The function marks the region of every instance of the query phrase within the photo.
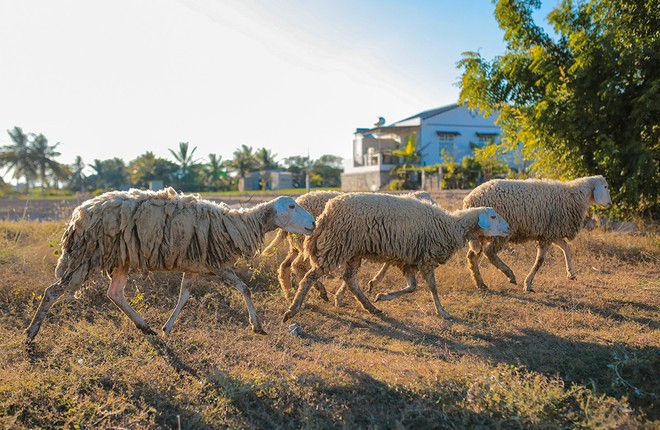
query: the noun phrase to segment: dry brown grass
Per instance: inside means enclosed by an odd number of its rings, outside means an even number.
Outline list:
[[[585,231],[571,244],[579,280],[567,281],[560,251],[552,250],[535,279],[536,293],[525,293],[484,262],[483,276],[492,289],[488,292],[475,291],[464,264],[464,250],[436,271],[444,307],[454,316],[449,322],[437,318],[426,286],[398,301],[377,303],[384,312],[376,317],[366,313],[351,299],[339,310],[312,294],[295,320],[303,329],[302,337],[290,336],[281,317],[287,306],[276,283],[276,257],[239,263],[239,272],[253,287],[253,299],[269,336],[252,334],[240,294],[209,281],[194,292],[170,338],[145,336],[104,296],[108,281],[100,278],[77,299],[63,299],[52,308],[36,340],[34,351],[26,351],[23,333],[45,287],[52,282],[58,241],[64,223],[0,222],[0,428],[178,428],[272,428],[637,428],[658,426],[658,370],[660,366],[660,244],[657,234],[620,235]],[[147,279],[132,277],[126,293],[130,302],[155,328],[164,322],[177,301],[178,274],[155,274]],[[533,244],[513,247],[501,254],[521,280],[533,261]],[[377,290],[390,290],[404,284],[401,275],[392,270]],[[363,286],[379,266],[365,263],[360,275]],[[338,287],[339,279],[328,279],[325,286],[332,291]],[[458,198],[443,203],[453,208]]]

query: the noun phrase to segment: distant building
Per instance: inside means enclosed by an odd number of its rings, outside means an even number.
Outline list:
[[[405,146],[409,137],[415,132],[418,148],[423,148],[420,166],[428,166],[444,162],[442,153],[451,155],[458,163],[465,157],[473,154],[471,144],[481,146],[500,140],[501,129],[494,123],[495,115],[487,118],[463,106],[452,104],[420,113],[388,125],[381,117],[374,128],[357,128],[353,142],[353,157],[345,160],[344,171],[341,177],[343,191],[374,191],[387,187],[393,176],[388,172],[398,164],[398,158],[387,154],[393,149]],[[506,161],[513,165],[513,159]]]
[[[266,171],[254,171],[247,174],[244,178],[240,178],[238,184],[239,191],[268,190],[277,190],[293,188],[293,177],[292,173],[278,170],[268,170]]]

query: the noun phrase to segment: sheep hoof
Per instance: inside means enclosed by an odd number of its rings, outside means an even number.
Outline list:
[[[514,285],[517,285],[516,279],[514,278],[510,278],[510,283]]]
[[[343,301],[344,300],[335,298],[335,307],[339,307],[338,308],[343,306]]]
[[[254,328],[253,326],[253,332],[257,334],[263,335],[267,335],[267,334],[261,327],[257,328]]]
[[[570,280],[577,280],[577,276],[575,275],[569,275],[568,278]]]
[[[290,310],[289,310],[284,314],[282,322],[285,322],[295,315],[295,313]]]
[[[383,311],[377,308],[373,307],[372,309],[369,309],[369,312],[374,315],[377,314],[383,313],[381,312]]]
[[[487,285],[485,284],[480,284],[477,286],[479,290],[486,291],[490,290],[489,289]]]
[[[148,327],[142,328],[144,327],[137,327],[146,335],[150,335],[157,336],[157,333],[147,326]]]
[[[374,300],[374,302],[383,301],[383,295],[384,294],[380,293],[378,294],[377,294]]]
[[[329,299],[326,291],[319,291],[319,296],[323,301],[328,302],[329,302]]]
[[[525,287],[524,285],[523,291],[528,292],[534,292],[534,290],[531,285],[526,285]]]

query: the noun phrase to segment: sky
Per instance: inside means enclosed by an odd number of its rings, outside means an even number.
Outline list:
[[[27,133],[43,133],[62,155],[56,161],[70,165],[78,154],[86,163],[120,156],[127,163],[147,151],[174,161],[169,149],[177,150],[180,142],[188,142],[198,161],[205,162],[210,152],[229,160],[240,145],[270,149],[278,161],[295,154],[317,158],[326,153],[350,158],[355,128],[371,127],[381,115],[389,124],[422,111],[458,102],[460,70],[455,66],[464,51],[479,51],[487,60],[504,53],[505,45],[493,15],[494,5],[488,0],[269,0],[120,0],[106,1],[74,0],[0,0],[0,146],[12,143],[6,131],[18,125]],[[554,2],[544,2],[543,17],[550,10]]]

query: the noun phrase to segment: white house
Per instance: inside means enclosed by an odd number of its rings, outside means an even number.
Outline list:
[[[423,112],[388,125],[381,119],[374,128],[357,128],[353,142],[353,157],[344,161],[344,172],[342,176],[342,191],[375,191],[387,186],[392,178],[389,172],[398,162],[396,157],[388,155],[388,151],[397,147],[402,148],[412,134],[416,134],[418,148],[423,148],[421,166],[443,163],[443,154],[449,154],[459,163],[463,158],[473,153],[471,143],[480,146],[499,141],[501,130],[494,122],[496,115],[487,118],[461,105],[452,104]]]

